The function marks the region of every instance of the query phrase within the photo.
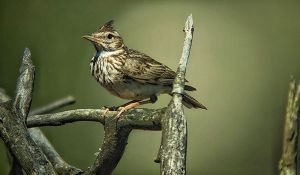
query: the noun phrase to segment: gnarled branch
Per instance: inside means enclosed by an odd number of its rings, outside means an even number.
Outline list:
[[[92,174],[111,174],[115,167],[116,167],[124,152],[125,147],[126,147],[129,134],[132,129],[155,130],[160,130],[161,128],[160,124],[161,116],[165,109],[161,109],[156,110],[150,109],[137,109],[131,110],[123,114],[119,120],[116,119],[117,112],[108,112],[104,114],[105,110],[95,109],[80,109],[61,112],[50,114],[39,115],[35,115],[28,117],[27,123],[28,127],[45,126],[54,126],[61,125],[78,121],[94,121],[99,122],[104,125],[104,129],[105,133],[103,141],[98,154],[94,163],[89,169],[83,173],[87,175]]]
[[[22,61],[20,72],[20,74],[17,85],[15,98],[11,101],[7,101],[0,104],[0,134],[6,145],[9,150],[17,160],[20,164],[27,174],[56,174],[51,164],[47,158],[33,140],[30,136],[26,124],[26,120],[29,110],[31,102],[32,92],[34,77],[34,67],[31,60],[31,55],[29,49],[25,49],[24,55]]]
[[[42,150],[49,160],[57,173],[62,175],[67,174],[78,174],[82,172],[83,171],[65,162],[61,157],[56,151],[55,149],[48,140],[43,133],[39,128],[31,128],[30,127],[29,132],[31,136],[36,143]],[[30,115],[35,115],[47,113],[52,112],[65,106],[70,105],[75,103],[75,99],[71,96],[67,96],[67,97],[60,99],[42,107],[37,109],[30,112]]]
[[[48,140],[44,135],[42,131],[38,128],[29,128],[29,133],[31,137],[37,145],[41,148],[43,152],[47,157],[53,166],[57,174],[78,174],[83,171],[71,165],[70,165],[64,161],[56,151]],[[38,114],[42,114],[47,112],[51,112],[58,109],[71,104],[75,103],[75,101],[74,97],[70,96],[69,96],[62,99],[56,101],[52,103],[31,112],[30,113],[31,115]],[[11,175],[22,174],[22,168],[16,158],[13,155],[12,160],[11,170],[10,173]],[[10,100],[9,96],[7,95],[3,89],[0,89],[0,103],[3,102]]]

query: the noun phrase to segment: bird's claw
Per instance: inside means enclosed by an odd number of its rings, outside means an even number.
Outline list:
[[[117,111],[119,111],[116,117],[118,120],[121,116],[121,114],[127,111],[127,108],[125,107],[118,107]]]
[[[109,108],[106,108],[103,113],[103,115],[107,115],[106,114],[109,110]]]
[[[107,112],[112,111],[117,111],[118,109],[118,107],[114,106],[110,107],[104,106],[99,109],[104,110],[103,114],[104,116]]]
[[[122,113],[126,112],[128,109],[125,107],[120,106],[120,107],[113,106],[111,107],[104,106],[100,108],[102,109],[100,110],[104,110],[103,114],[104,116],[107,112],[112,111],[118,111],[118,113],[116,117],[118,119],[120,118]]]

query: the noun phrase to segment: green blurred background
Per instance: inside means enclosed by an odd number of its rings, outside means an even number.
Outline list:
[[[282,133],[289,79],[291,75],[300,80],[300,2],[295,0],[275,1],[176,1],[101,1],[97,0],[83,1],[51,1],[29,0],[24,1],[10,0],[0,0],[0,85],[12,96],[14,92],[21,57],[25,46],[31,49],[36,70],[35,87],[32,108],[38,107],[70,94],[76,96],[77,104],[62,110],[78,108],[98,108],[104,105],[110,106],[120,104],[126,101],[113,96],[98,85],[89,72],[89,62],[94,53],[94,49],[90,43],[82,39],[82,35],[91,33],[108,20],[114,19],[116,29],[121,33],[127,46],[139,50],[176,69],[181,54],[183,42],[183,27],[186,17],[192,12],[195,25],[194,39],[187,74],[190,83],[199,89],[193,95],[208,107],[208,111],[200,110],[185,110],[188,122],[189,133],[187,162],[188,174],[225,175],[277,175],[277,166],[281,151]],[[78,122],[56,127],[44,127],[43,130],[54,146],[66,161],[84,170],[92,163],[103,137],[103,126],[92,122]],[[133,131],[129,139],[125,154],[114,172],[115,175],[126,174],[159,174],[159,165],[152,163],[160,144],[160,132],[140,131]],[[7,174],[9,169],[3,142],[0,141],[0,174]],[[151,108],[158,108],[167,105],[170,97],[163,95],[156,104],[145,106]]]

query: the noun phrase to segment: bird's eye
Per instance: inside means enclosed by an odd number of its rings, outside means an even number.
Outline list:
[[[112,39],[113,35],[112,34],[108,34],[107,37],[108,39]]]

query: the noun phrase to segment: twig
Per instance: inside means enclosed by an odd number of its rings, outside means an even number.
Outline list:
[[[185,38],[183,50],[173,87],[173,97],[165,113],[162,117],[161,123],[162,127],[162,141],[160,149],[160,155],[158,159],[160,158],[161,172],[162,175],[174,175],[172,174],[181,175],[186,175],[186,160],[187,138],[187,125],[185,117],[183,111],[182,99],[182,95],[184,91],[185,73],[191,47],[192,43],[193,33],[193,20],[191,14],[187,19],[184,30],[185,34]]]
[[[49,113],[53,111],[68,105],[74,104],[75,102],[75,98],[71,96],[66,96],[68,97],[65,97],[61,99],[44,106],[44,107],[39,108],[30,112],[30,115],[41,114]]]
[[[281,161],[280,159],[279,166],[280,174],[283,175],[296,175],[297,171],[297,154],[298,140],[299,128],[298,123],[299,117],[300,95],[300,83],[299,81],[297,87],[294,79],[290,83],[290,87],[288,96],[288,100],[285,118],[284,134],[283,139],[283,147]]]

